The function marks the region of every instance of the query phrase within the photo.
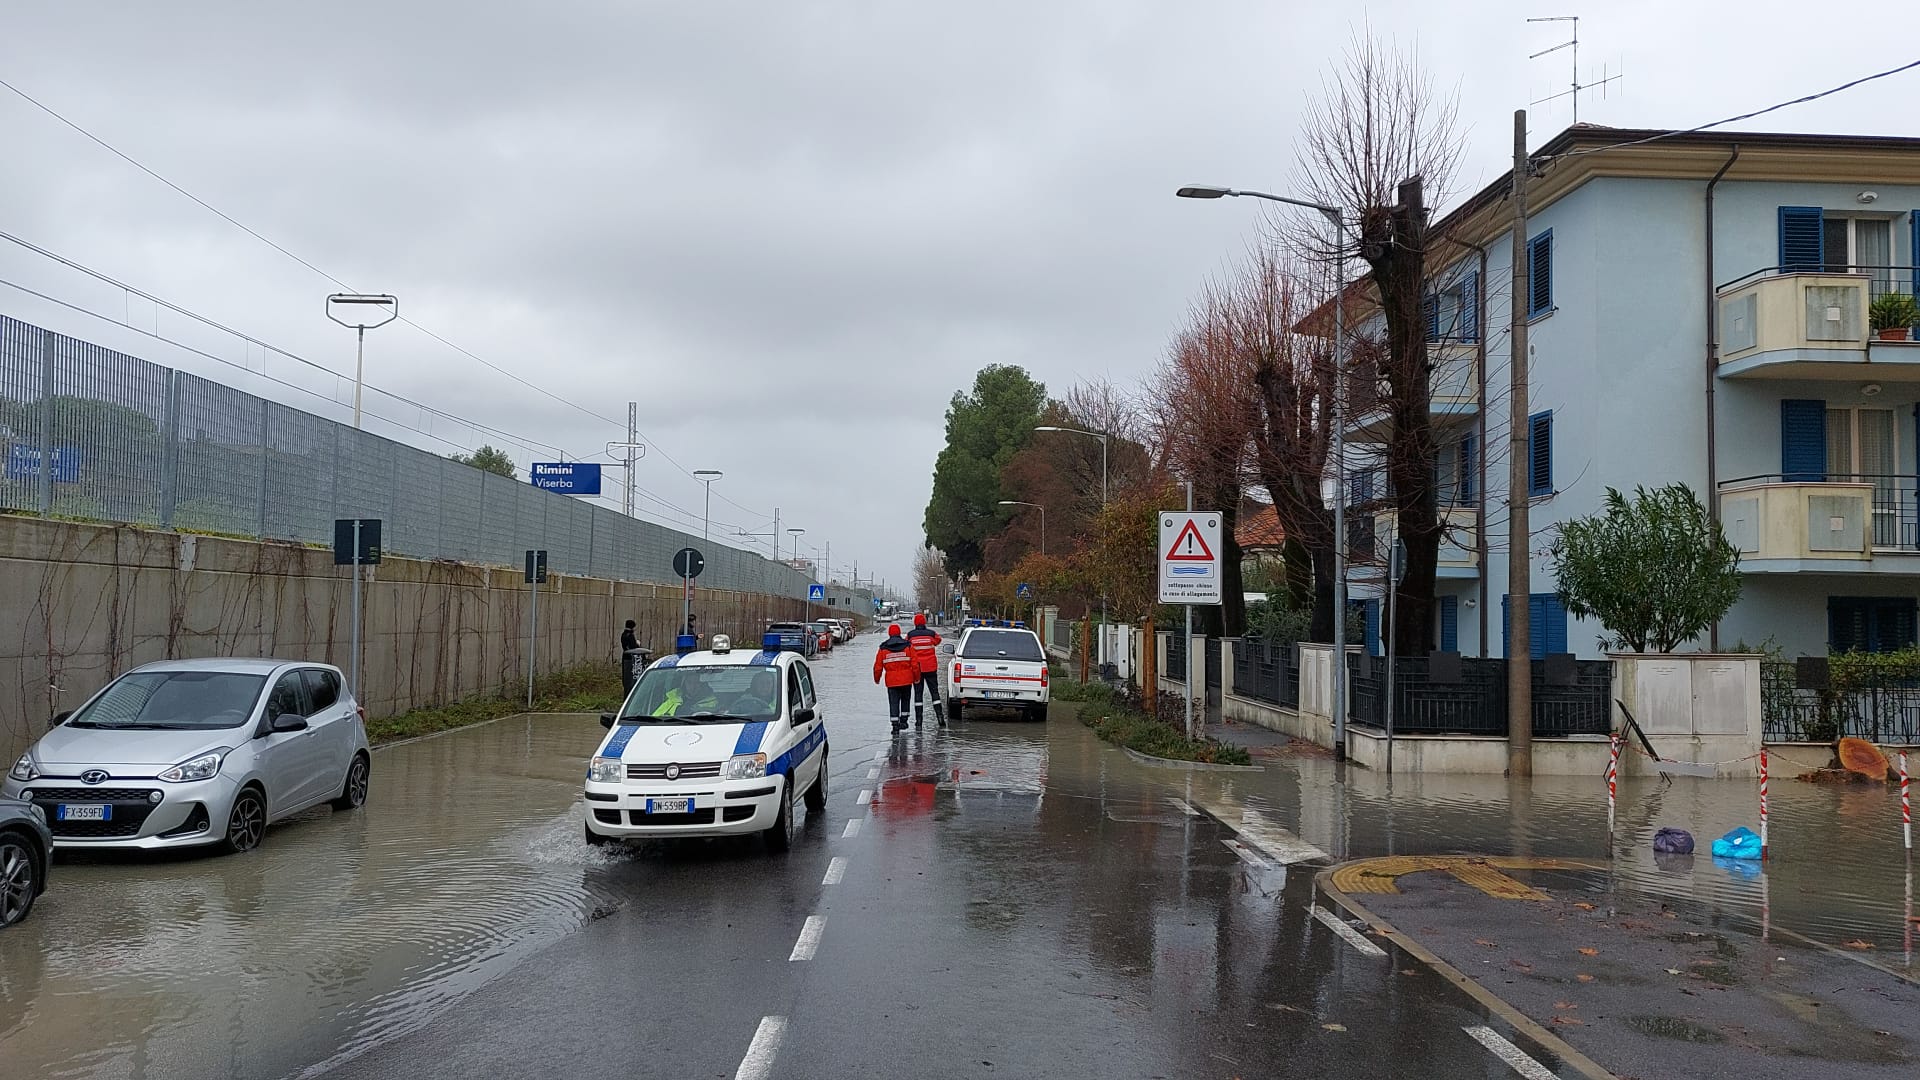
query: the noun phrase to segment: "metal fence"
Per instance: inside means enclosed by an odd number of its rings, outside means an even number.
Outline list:
[[[805,598],[809,577],[781,563],[504,477],[169,368],[0,315],[0,508],[245,537],[331,545],[335,518],[376,517],[384,520],[383,550],[417,558],[519,566],[527,549],[545,548],[554,572],[626,580],[671,580],[671,555],[682,546],[700,546],[707,557],[701,586]]]
[[[1904,681],[1849,691],[1837,691],[1801,686],[1794,661],[1762,663],[1762,712],[1764,741],[1830,743],[1847,736],[1893,745],[1920,745],[1920,684]]]
[[[1297,648],[1293,645],[1275,645],[1256,638],[1244,638],[1235,642],[1233,652],[1233,686],[1235,694],[1284,708],[1297,708],[1299,699],[1299,668]]]
[[[1176,632],[1165,636],[1166,671],[1167,677],[1184,682],[1188,679],[1188,657],[1187,642],[1184,632]]]
[[[1504,736],[1507,732],[1506,660],[1459,657],[1408,656],[1394,658],[1394,729],[1401,734],[1471,734]],[[1568,660],[1532,660],[1533,735],[1544,737],[1607,734],[1611,726],[1611,661]],[[1350,670],[1351,694],[1350,716],[1358,724],[1385,727],[1386,665],[1384,657],[1356,656]]]

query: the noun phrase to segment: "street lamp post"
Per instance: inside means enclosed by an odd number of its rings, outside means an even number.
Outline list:
[[[1043,557],[1045,553],[1045,507],[1037,503],[1015,500],[1000,500],[998,505],[1007,506],[1024,506],[1033,508],[1039,511],[1040,518],[1039,541],[1039,552]]]
[[[703,544],[709,541],[710,524],[711,490],[712,483],[723,477],[723,472],[719,470],[702,469],[694,471],[692,475],[705,484],[705,505],[703,513]]]
[[[793,561],[796,565],[799,561],[798,556],[799,537],[807,531],[802,528],[788,528],[786,531],[794,537],[793,542]]]
[[[1347,496],[1343,440],[1343,408],[1345,354],[1344,285],[1346,242],[1346,221],[1342,209],[1319,203],[1256,191],[1212,186],[1188,186],[1177,189],[1177,197],[1213,200],[1224,197],[1253,197],[1319,211],[1334,226],[1336,283],[1334,302],[1335,336],[1335,378],[1331,406],[1331,451],[1335,472],[1334,515],[1334,613],[1333,698],[1336,761],[1346,759],[1345,722],[1346,718],[1347,662],[1345,643],[1347,539],[1345,535],[1344,503]]]
[[[1098,439],[1101,446],[1101,504],[1103,511],[1108,503],[1108,448],[1109,438],[1107,434],[1074,428],[1051,425],[1035,427],[1035,432],[1060,432],[1078,434]],[[1107,621],[1107,599],[1103,591],[1101,598],[1101,640],[1103,646],[1108,632]]]
[[[387,294],[340,294],[328,295],[325,309],[328,318],[341,325],[356,329],[357,337],[356,361],[353,406],[353,426],[357,431],[362,425],[362,402],[364,375],[364,339],[366,330],[383,326],[398,317],[397,297]],[[335,314],[334,305],[355,306],[357,312],[373,308],[385,308],[385,317],[376,322],[352,321]]]

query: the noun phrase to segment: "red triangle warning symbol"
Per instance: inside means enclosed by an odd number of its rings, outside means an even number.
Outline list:
[[[1215,561],[1215,556],[1197,527],[1196,521],[1190,518],[1177,536],[1165,558],[1169,561],[1184,561],[1207,562]]]

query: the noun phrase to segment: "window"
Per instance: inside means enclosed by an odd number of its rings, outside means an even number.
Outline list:
[[[1428,327],[1427,340],[1431,343],[1451,342],[1474,343],[1478,341],[1478,272],[1468,272],[1451,284],[1429,293],[1425,299],[1425,313]]]
[[[1888,652],[1914,646],[1916,642],[1916,601],[1910,597],[1829,597],[1829,653],[1853,651]]]
[[[1830,407],[1825,409],[1825,478],[1831,482],[1861,482],[1873,484],[1873,543],[1877,546],[1894,546],[1898,541],[1902,497],[1899,492],[1897,430],[1892,409],[1856,407]]]
[[[304,699],[302,674],[296,671],[283,675],[275,685],[268,698],[264,718],[269,724],[280,715],[302,717],[307,715]]]
[[[1440,622],[1439,647],[1442,652],[1458,652],[1458,597],[1451,595],[1439,596],[1439,618]]]
[[[815,690],[811,679],[810,670],[804,663],[794,665],[798,673],[804,706],[810,709],[816,705]]]
[[[1567,612],[1556,593],[1536,593],[1529,596],[1529,654],[1532,659],[1543,659],[1546,655],[1567,652]],[[1512,657],[1510,626],[1510,596],[1502,596],[1502,654]]]
[[[1548,314],[1553,310],[1552,282],[1552,230],[1550,229],[1530,239],[1528,247],[1528,304],[1527,313],[1530,318]]]
[[[1475,440],[1473,434],[1468,434],[1442,447],[1435,471],[1435,484],[1438,505],[1442,508],[1473,505],[1477,494],[1477,475],[1474,450]]]
[[[1026,630],[975,629],[965,637],[960,654],[965,659],[1000,659],[1039,662],[1045,659],[1036,635]]]
[[[260,675],[187,670],[130,673],[118,679],[103,694],[70,718],[66,726],[80,728],[114,728],[128,725],[175,730],[194,730],[238,727],[250,717],[265,681]]]
[[[1548,496],[1554,494],[1552,462],[1552,411],[1546,411],[1529,416],[1527,447],[1528,459],[1527,468],[1528,496]]]
[[[340,697],[340,682],[338,677],[331,672],[320,669],[303,669],[302,675],[304,679],[312,710],[316,714],[335,705]]]
[[[1817,207],[1781,206],[1778,211],[1779,235],[1779,265],[1783,271],[1817,271],[1824,265],[1823,211]]]
[[[1891,221],[1883,217],[1856,217],[1824,215],[1822,219],[1822,261],[1825,271],[1830,273],[1861,272],[1870,276],[1870,295],[1876,296],[1893,290],[1892,276]]]
[[[798,664],[788,670],[787,691],[789,713],[794,712],[806,707],[806,696],[801,684]]]

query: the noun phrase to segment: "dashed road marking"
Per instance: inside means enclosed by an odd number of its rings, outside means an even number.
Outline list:
[[[808,915],[789,959],[791,963],[812,959],[818,947],[820,939],[824,931],[825,916],[817,915]]]
[[[772,1076],[774,1060],[786,1033],[787,1019],[781,1016],[765,1016],[761,1021],[735,1074],[735,1080],[764,1080]]]
[[[833,857],[830,862],[822,882],[823,886],[831,886],[839,884],[843,878],[846,870],[848,861],[846,857]]]
[[[858,793],[855,800],[856,806],[864,806],[868,805],[871,799],[872,793],[871,789],[861,789]]]
[[[868,770],[866,778],[870,780],[877,779],[881,773],[877,766]]]
[[[1199,807],[1236,832],[1242,840],[1276,863],[1286,865],[1329,858],[1326,852],[1282,826],[1263,810],[1229,801],[1196,797],[1194,801]]]
[[[888,751],[884,749],[876,750],[873,755],[873,760],[878,761],[883,760],[886,758]]]
[[[1187,816],[1201,816],[1201,813],[1185,800],[1177,797],[1167,796],[1166,801]]]
[[[849,838],[856,837],[859,833],[861,827],[862,819],[858,818],[853,818],[848,820],[843,833],[843,838]]]
[[[1510,1041],[1488,1027],[1481,1025],[1462,1028],[1466,1033],[1511,1067],[1515,1072],[1529,1080],[1556,1080],[1555,1074],[1546,1068]]]
[[[1375,957],[1386,957],[1385,951],[1367,939],[1345,922],[1323,907],[1316,904],[1311,907],[1311,913],[1313,917],[1331,929],[1349,944],[1364,955]]]

